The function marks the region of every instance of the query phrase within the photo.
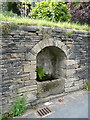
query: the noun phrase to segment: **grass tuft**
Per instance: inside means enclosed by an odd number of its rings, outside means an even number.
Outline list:
[[[90,85],[87,83],[86,82],[83,86],[83,89],[86,91],[90,91]]]
[[[37,18],[37,20],[28,18],[24,18],[17,16],[12,17],[5,15],[4,16],[1,12],[0,15],[0,21],[8,21],[13,22],[19,24],[33,25],[44,26],[56,27],[63,28],[71,29],[78,30],[90,31],[90,26],[86,25],[81,25],[76,23],[66,22],[60,22],[56,23],[51,21],[42,20],[38,20]]]

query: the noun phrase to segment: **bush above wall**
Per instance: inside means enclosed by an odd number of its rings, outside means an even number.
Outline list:
[[[70,2],[67,4],[70,9],[70,13],[72,17],[71,16],[71,21],[74,22],[79,22],[81,24],[85,24],[85,23],[90,25],[90,1],[86,2]]]
[[[41,3],[36,3],[36,7],[32,7],[32,11],[30,13],[30,17],[34,19],[42,19],[56,22],[61,21],[69,21],[71,16],[69,12],[67,11],[69,10],[65,3],[61,2],[39,2]]]

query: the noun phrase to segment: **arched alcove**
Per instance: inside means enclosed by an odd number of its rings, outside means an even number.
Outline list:
[[[40,51],[37,55],[36,59],[37,63],[37,65],[36,63],[37,67],[42,68],[43,72],[44,70],[45,75],[41,81],[44,80],[42,81],[47,80],[52,80],[56,79],[61,78],[64,76],[64,72],[65,64],[64,60],[66,59],[66,55],[65,54],[60,48],[53,46],[48,46],[50,47],[46,47]],[[39,78],[36,79],[40,81]],[[36,76],[38,77],[38,75]]]
[[[46,47],[39,52],[36,57],[36,65],[38,68],[42,68],[42,69],[44,72],[45,76],[43,77],[41,78],[43,79],[38,78],[38,72],[37,75],[37,79],[35,80],[39,81],[37,83],[38,96],[40,97],[44,97],[49,95],[54,94],[60,93],[64,91],[65,81],[66,71],[65,73],[66,69],[66,66],[64,60],[66,60],[66,56],[64,52],[65,51],[63,51],[59,48],[55,46],[50,46]]]

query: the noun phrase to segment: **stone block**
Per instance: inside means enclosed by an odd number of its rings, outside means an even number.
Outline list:
[[[80,87],[78,86],[75,86],[71,87],[65,88],[65,92],[72,92],[80,89]]]
[[[37,85],[33,85],[29,86],[26,86],[18,89],[18,93],[22,93],[34,91],[37,89]]]
[[[73,46],[73,42],[68,42],[68,41],[65,43],[68,48],[71,48]]]
[[[70,81],[72,82],[66,82],[65,84],[65,88],[69,88],[73,86],[74,86],[74,82]]]
[[[25,86],[30,86],[28,85],[32,86],[30,85],[36,85],[36,80],[25,80],[24,83]]]
[[[37,43],[34,47],[33,49],[32,47],[32,52],[33,50],[36,54],[40,52],[41,49],[39,45]]]
[[[30,62],[26,62],[23,66],[24,66],[24,72],[30,72],[30,68],[31,70],[30,66]]]
[[[77,81],[79,80],[79,77],[74,76],[74,77],[69,78],[71,77],[67,77],[67,79],[65,79],[65,83]]]
[[[30,73],[34,74],[36,70],[36,65],[30,65]]]
[[[31,65],[35,66],[36,64],[36,60],[32,60],[31,63]]]
[[[77,63],[75,60],[65,60],[65,63],[68,65],[66,66],[70,65],[73,65]]]
[[[30,78],[31,80],[35,80],[36,78],[36,72],[32,72],[34,71],[30,72]]]
[[[27,103],[29,103],[35,101],[37,98],[36,91],[31,91],[33,92],[26,92],[27,99]]]
[[[80,85],[78,86],[82,85],[83,87],[84,81],[85,80],[79,80],[74,82],[75,85]]]
[[[36,56],[29,52],[30,53],[26,53],[25,55],[25,59],[28,61],[31,61],[36,60]]]
[[[25,81],[23,82],[30,80],[30,75],[25,76],[21,77],[21,81]]]
[[[69,77],[74,77],[74,75],[76,72],[76,70],[74,69],[68,69],[70,70],[66,70],[66,76]]]

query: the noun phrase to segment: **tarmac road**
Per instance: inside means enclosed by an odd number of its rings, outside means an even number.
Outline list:
[[[87,91],[79,90],[81,91],[77,91],[69,94],[63,97],[58,98],[54,99],[42,104],[41,106],[40,104],[36,110],[31,110],[31,109],[27,111],[24,115],[19,117],[20,118],[88,118],[88,93]],[[37,112],[37,110],[42,108],[43,107],[47,107],[52,111],[51,113],[46,115],[47,116],[40,117]],[[57,101],[59,100],[63,100],[61,102]]]
[[[80,90],[77,94],[77,92],[75,93],[64,97],[65,102],[61,102],[63,103],[58,105],[56,103],[54,108],[55,109],[55,113],[54,113],[46,117],[49,118],[88,118],[88,93],[86,92],[80,92]]]

